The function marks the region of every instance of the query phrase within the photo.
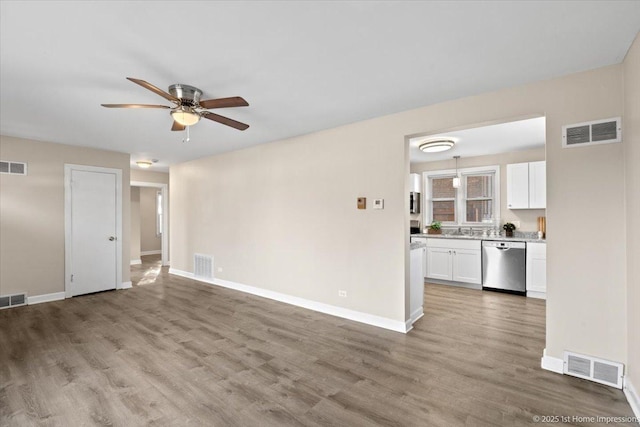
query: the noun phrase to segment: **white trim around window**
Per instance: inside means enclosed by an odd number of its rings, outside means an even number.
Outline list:
[[[456,221],[442,223],[443,227],[478,226],[492,226],[494,225],[481,222],[469,222],[465,221],[466,215],[466,181],[465,176],[474,175],[490,174],[494,176],[493,215],[494,220],[500,221],[500,194],[501,190],[500,169],[499,165],[466,168],[459,168],[458,172],[461,178],[461,187],[456,190],[455,205],[455,215]],[[432,223],[431,200],[432,200],[431,191],[430,179],[435,178],[455,177],[456,173],[455,169],[422,172],[424,193],[423,202],[424,221],[425,225]]]

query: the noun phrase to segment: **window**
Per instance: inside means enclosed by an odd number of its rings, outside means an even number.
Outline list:
[[[446,225],[454,226],[467,225],[479,225],[485,223],[491,223],[499,217],[499,188],[499,165],[486,167],[459,169],[462,186],[456,190],[453,186],[453,179],[455,175],[455,170],[448,170],[428,172],[424,172],[425,192],[425,224],[429,224],[433,221],[439,221]]]
[[[456,222],[455,202],[456,198],[456,190],[453,186],[453,176],[445,176],[443,177],[435,177],[430,180],[431,184],[431,192],[432,196],[430,201],[433,220],[443,222]]]
[[[157,237],[161,236],[163,232],[163,210],[162,195],[162,191],[157,191],[156,196],[156,233]]]
[[[465,183],[464,187],[465,191],[465,204],[466,222],[470,223],[473,222],[477,223],[491,221],[494,219],[494,198],[495,194],[494,187],[494,174],[479,174],[477,175],[468,175],[464,176]]]

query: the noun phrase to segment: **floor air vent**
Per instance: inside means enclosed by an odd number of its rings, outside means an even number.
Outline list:
[[[197,277],[209,279],[213,279],[213,257],[207,255],[199,254],[194,254],[194,276]]]
[[[563,148],[567,148],[597,144],[622,142],[621,134],[622,130],[620,117],[614,118],[563,126],[562,131],[563,143]]]
[[[21,294],[16,294],[0,296],[0,309],[9,308],[19,306],[27,305],[27,297],[26,293],[19,293]]]
[[[623,364],[565,351],[564,356],[564,373],[570,375],[622,389],[623,381]]]

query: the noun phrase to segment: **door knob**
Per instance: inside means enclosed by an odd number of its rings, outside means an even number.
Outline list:
[[[110,236],[108,240],[111,241],[117,240],[116,239],[116,237],[112,236]]]

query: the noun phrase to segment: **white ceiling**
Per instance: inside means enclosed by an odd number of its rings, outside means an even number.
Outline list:
[[[159,158],[156,170],[178,162],[242,148],[448,100],[621,62],[640,27],[640,1],[546,2],[382,2],[187,2],[159,1],[121,2],[1,1],[0,6],[0,134],[132,153],[132,160]],[[190,142],[182,143],[183,132],[171,132],[169,112],[162,110],[118,110],[101,108],[100,103],[165,103],[162,98],[124,79],[128,76],[143,79],[164,89],[174,83],[193,84],[204,91],[203,99],[242,95],[252,106],[217,111],[251,125],[244,133],[206,120],[192,127]]]
[[[417,137],[410,139],[410,155],[411,163],[427,162],[451,159],[457,155],[464,158],[544,147],[546,138],[545,131],[545,117],[538,117],[529,119],[497,124]],[[419,150],[419,146],[426,140],[445,138],[455,140],[455,145],[450,150],[436,153],[425,153]]]

